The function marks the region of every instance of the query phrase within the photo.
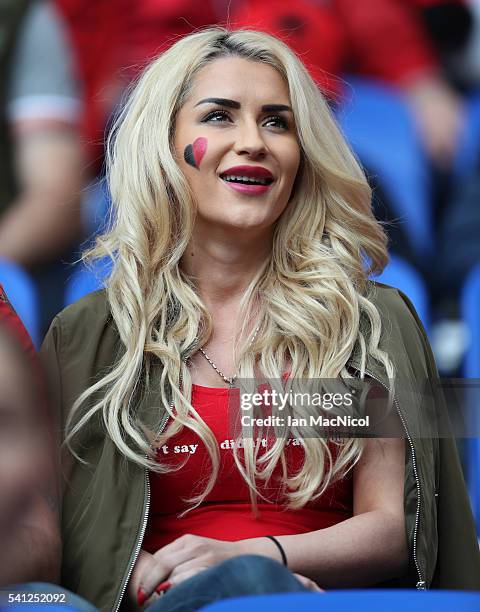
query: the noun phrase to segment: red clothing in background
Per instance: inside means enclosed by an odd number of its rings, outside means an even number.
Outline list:
[[[272,34],[284,40],[300,57],[309,69],[313,77],[325,93],[336,93],[339,89],[339,81],[331,77],[347,72],[362,74],[381,79],[391,83],[399,84],[418,73],[437,69],[437,58],[422,25],[415,0],[369,0],[363,3],[356,0],[334,0],[319,2],[312,0],[278,0],[274,3],[266,3],[262,0],[245,0],[238,3],[238,11],[231,17],[236,27],[252,27]]]
[[[38,367],[37,356],[33,343],[24,325],[18,316],[10,302],[1,284],[0,285],[0,324],[5,331],[12,336],[28,357],[35,366]]]
[[[31,338],[23,323],[17,314],[9,300],[1,284],[0,285],[0,327],[15,342],[25,355],[31,367],[32,379],[32,384],[35,384],[38,391],[37,396],[38,405],[48,419],[53,418],[48,409],[47,392],[43,370]]]
[[[269,503],[258,497],[259,518],[252,517],[248,488],[240,474],[233,458],[233,451],[227,447],[232,437],[229,425],[229,390],[192,385],[192,404],[214,434],[220,448],[220,472],[213,489],[202,504],[181,518],[176,516],[189,506],[182,498],[188,498],[203,491],[211,472],[211,461],[205,447],[196,434],[186,427],[158,451],[159,462],[178,465],[188,456],[187,464],[178,471],[165,474],[150,474],[151,492],[150,514],[142,549],[152,553],[186,533],[228,541],[271,535],[283,535],[304,533],[331,526],[352,516],[353,501],[352,472],[343,479],[332,484],[319,499],[298,510],[286,510],[282,503],[280,486],[283,480],[278,465],[270,483],[259,487],[261,494],[274,503]],[[299,470],[303,459],[303,448],[292,442],[286,449],[289,473]],[[329,443],[334,460],[337,448],[333,443]]]
[[[184,35],[204,26],[215,24],[219,20],[212,1],[176,0],[54,0],[64,19],[76,55],[77,73],[83,88],[84,102],[83,133],[90,159],[99,166],[103,158],[104,132],[110,117],[129,82],[137,76],[148,62]]]

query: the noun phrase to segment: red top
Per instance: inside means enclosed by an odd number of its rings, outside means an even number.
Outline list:
[[[231,448],[231,431],[228,420],[228,406],[229,390],[192,385],[192,404],[213,433],[219,445],[220,461],[220,471],[214,487],[203,503],[180,519],[176,516],[192,504],[186,504],[183,500],[203,491],[211,471],[211,460],[204,445],[195,433],[185,427],[158,451],[160,462],[178,465],[188,456],[187,464],[178,471],[165,474],[150,473],[151,493],[151,503],[149,519],[142,549],[152,553],[184,534],[189,533],[221,540],[231,541],[269,535],[288,535],[308,532],[331,526],[352,516],[353,496],[351,471],[343,480],[333,483],[319,499],[298,510],[287,510],[281,503],[281,467],[277,466],[269,485],[258,487],[263,496],[278,503],[268,503],[258,498],[259,517],[255,518],[251,511],[248,487],[238,471]],[[299,469],[303,460],[303,448],[292,438],[286,450],[289,474]],[[329,443],[334,459],[336,451],[336,445]]]

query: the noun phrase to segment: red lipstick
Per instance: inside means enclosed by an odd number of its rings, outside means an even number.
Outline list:
[[[228,186],[236,191],[249,195],[259,195],[268,191],[275,179],[272,173],[266,168],[260,166],[238,165],[227,169],[220,173],[220,177]]]
[[[263,167],[259,166],[243,165],[239,165],[227,169],[221,172],[221,176],[225,175],[246,176],[251,178],[266,179],[274,180],[273,174],[267,169]]]

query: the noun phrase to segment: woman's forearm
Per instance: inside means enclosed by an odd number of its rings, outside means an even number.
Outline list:
[[[403,517],[392,514],[382,510],[374,510],[353,517],[328,528],[303,534],[280,536],[276,537],[285,550],[289,569],[293,572],[302,574],[316,581],[322,588],[355,587],[371,586],[380,582],[402,575],[406,572],[408,561],[408,551]],[[280,560],[280,553],[275,550],[275,544],[266,538],[252,538],[239,542],[240,547],[244,553],[274,555]]]

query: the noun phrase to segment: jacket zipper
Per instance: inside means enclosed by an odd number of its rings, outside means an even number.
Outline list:
[[[128,582],[131,576],[133,569],[138,558],[146,529],[148,520],[150,505],[151,493],[149,477],[147,468],[144,469],[145,487],[145,492],[143,510],[141,531],[140,532],[139,537],[136,543],[133,556],[129,564],[125,580],[124,580],[118,602],[114,609],[114,612],[118,612],[120,606],[124,596]],[[159,432],[161,434],[168,420],[169,415],[167,414]]]
[[[417,537],[418,533],[420,512],[421,494],[421,488],[417,470],[415,449],[404,418],[403,414],[400,409],[395,394],[394,399],[395,406],[408,440],[410,447],[412,458],[412,463],[414,475],[416,483],[417,493],[417,507],[415,521],[413,541],[413,557],[418,576],[418,580],[416,584],[417,590],[427,590],[426,582],[423,578],[418,562],[417,555]],[[390,393],[391,389],[376,376],[371,372],[365,369],[365,373],[382,385]],[[350,366],[358,372],[361,372],[354,366]]]
[[[118,612],[126,590],[127,585],[140,552],[147,525],[149,513],[151,497],[151,493],[150,482],[147,468],[144,469],[145,487],[145,492],[142,519],[142,524],[139,536],[136,542],[134,552],[129,564],[127,573],[122,585],[120,596],[116,605],[114,608],[114,612]],[[161,434],[165,428],[169,418],[169,414],[167,413],[161,425],[157,435]],[[182,375],[180,372],[180,389],[184,381],[183,380]],[[173,399],[170,405],[170,409],[173,411],[174,401]],[[183,359],[186,363],[187,358]],[[148,455],[144,455],[147,459]]]

